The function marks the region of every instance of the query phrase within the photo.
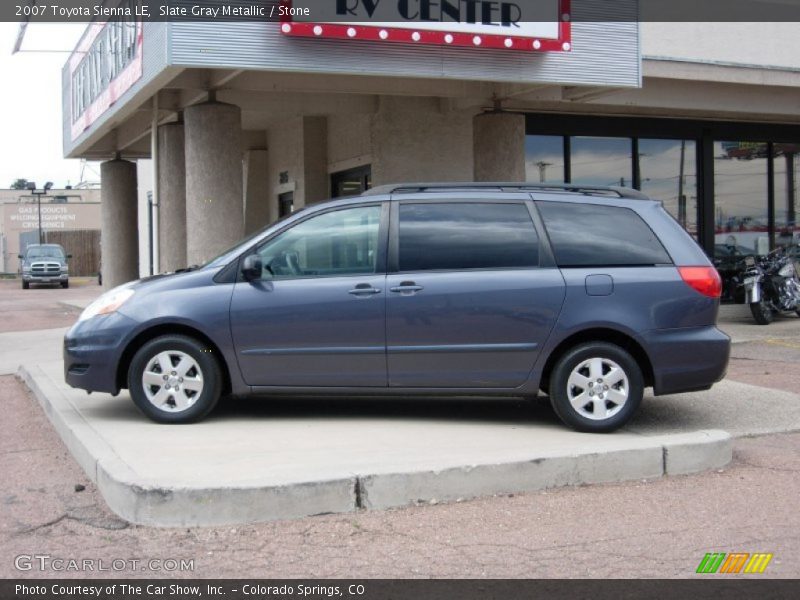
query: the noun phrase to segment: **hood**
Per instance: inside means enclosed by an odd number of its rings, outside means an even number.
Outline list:
[[[133,288],[138,292],[162,291],[164,290],[190,287],[201,284],[214,277],[220,268],[204,267],[190,267],[185,269],[181,269],[177,271],[149,276],[124,284],[124,286]]]

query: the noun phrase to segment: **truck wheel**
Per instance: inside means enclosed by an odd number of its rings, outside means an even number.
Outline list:
[[[207,347],[191,337],[180,335],[165,335],[149,341],[137,351],[130,365],[128,375],[128,387],[134,402],[140,410],[153,420],[160,423],[187,423],[201,420],[216,406],[222,391],[222,373],[217,359]]]
[[[564,423],[579,431],[598,433],[611,432],[624,425],[636,411],[643,397],[644,385],[641,368],[630,354],[619,346],[603,342],[588,342],[571,349],[558,360],[551,374],[549,394],[553,408]]]
[[[30,286],[29,282],[25,281],[22,281],[22,289],[25,290],[29,289],[30,287]]]
[[[750,303],[750,309],[755,321],[761,325],[766,325],[771,324],[774,318],[774,314],[770,306],[765,302],[762,301]]]
[[[69,281],[63,281],[65,282],[61,282],[61,287],[67,289],[65,288],[69,288]]]

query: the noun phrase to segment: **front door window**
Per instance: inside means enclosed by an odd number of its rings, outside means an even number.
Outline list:
[[[264,266],[263,278],[274,279],[343,276],[347,275],[372,274],[376,273],[381,207],[376,205],[332,211],[311,218],[298,224],[274,238],[258,250]]]

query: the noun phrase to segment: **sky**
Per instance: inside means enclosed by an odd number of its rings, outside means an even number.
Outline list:
[[[2,84],[0,98],[0,188],[8,188],[17,177],[35,181],[40,188],[48,181],[52,181],[55,188],[62,188],[67,184],[75,185],[81,181],[81,160],[63,160],[62,141],[61,70],[86,26],[81,24],[32,24],[28,26],[21,52],[11,55],[19,28],[18,23],[0,22],[0,80]],[[84,180],[99,181],[99,168],[97,163],[89,163],[84,175]]]

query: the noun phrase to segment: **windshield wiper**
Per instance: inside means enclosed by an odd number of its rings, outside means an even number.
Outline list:
[[[194,264],[180,269],[176,269],[175,273],[181,273],[193,271],[199,269],[202,265],[198,264]]]

